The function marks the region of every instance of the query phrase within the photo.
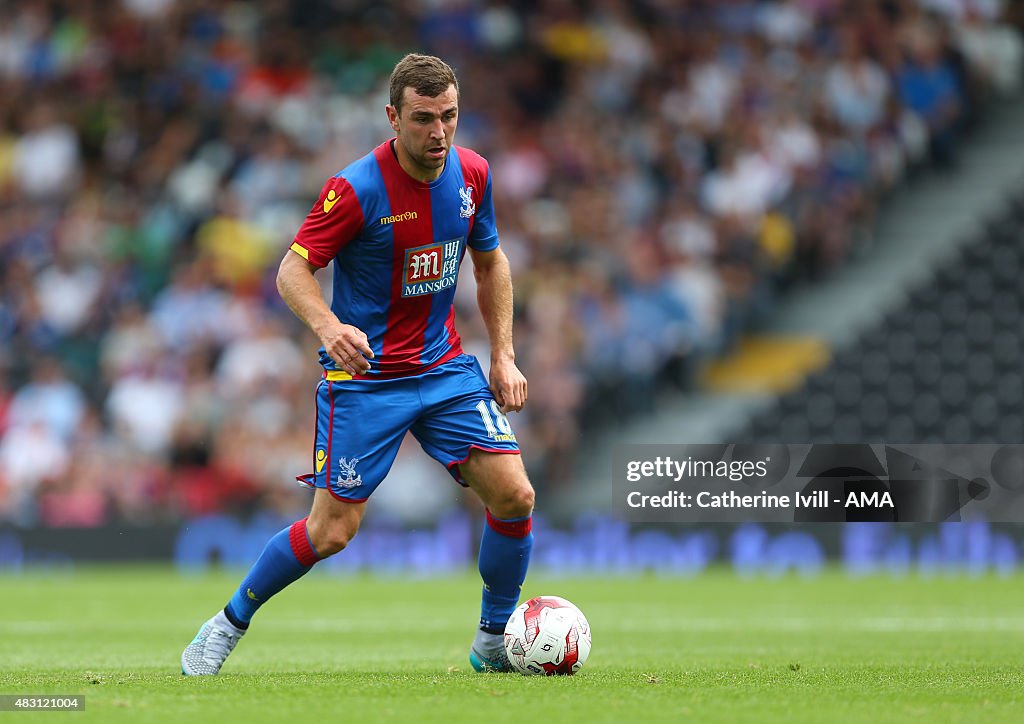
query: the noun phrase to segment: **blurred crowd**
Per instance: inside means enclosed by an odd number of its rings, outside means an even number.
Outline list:
[[[316,341],[284,308],[274,288],[276,266],[325,180],[390,135],[384,112],[387,74],[411,50],[442,55],[459,73],[463,99],[457,141],[490,159],[500,234],[516,283],[516,349],[531,388],[528,408],[513,421],[539,492],[569,477],[582,429],[646,411],[665,385],[691,388],[703,360],[727,354],[738,335],[757,323],[789,285],[817,282],[851,255],[871,247],[874,214],[889,192],[922,167],[956,168],[958,147],[991,99],[1013,94],[1020,86],[1022,39],[1001,0],[426,0],[386,3],[373,0],[8,0],[0,12],[0,522],[88,527],[112,520],[159,523],[219,511],[302,509],[306,498],[287,481],[311,470]],[[452,503],[445,473],[405,446],[379,505],[410,522]],[[460,284],[456,313],[466,348],[487,361],[486,333],[478,317],[470,273]]]

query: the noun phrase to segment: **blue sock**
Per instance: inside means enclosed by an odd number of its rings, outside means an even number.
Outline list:
[[[263,551],[225,608],[225,614],[230,622],[241,629],[247,628],[257,609],[271,597],[304,575],[320,559],[309,540],[306,528],[306,519],[302,519],[274,535],[267,543]]]
[[[484,583],[482,597],[480,629],[489,633],[502,633],[512,612],[518,604],[518,600],[528,567],[533,541],[531,516],[507,520],[495,519],[488,509],[479,552],[479,570]]]

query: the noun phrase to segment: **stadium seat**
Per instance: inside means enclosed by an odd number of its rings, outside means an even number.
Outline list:
[[[934,269],[928,282],[908,290],[903,301],[852,342],[837,350],[830,366],[811,375],[802,387],[779,398],[774,407],[759,414],[738,439],[747,440],[776,439],[787,442],[996,442],[1019,441],[1024,429],[1024,346],[1020,332],[1024,287],[1019,280],[1024,266],[1024,191],[1006,200],[1005,209],[988,220],[960,252]]]

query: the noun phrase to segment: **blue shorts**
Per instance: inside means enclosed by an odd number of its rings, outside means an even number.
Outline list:
[[[457,466],[466,461],[472,448],[499,453],[519,453],[519,448],[509,422],[496,403],[476,358],[463,354],[420,375],[386,380],[367,380],[321,381],[316,388],[316,430],[314,450],[314,473],[297,478],[301,483],[327,489],[338,499],[354,503],[366,501],[389,472],[405,434],[410,430],[428,454],[447,468],[458,483],[465,485]]]

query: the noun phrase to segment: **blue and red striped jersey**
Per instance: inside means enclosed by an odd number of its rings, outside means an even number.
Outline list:
[[[375,355],[368,372],[355,377],[369,379],[415,375],[462,354],[461,341],[455,328],[453,303],[459,270],[467,244],[475,250],[488,251],[498,248],[489,169],[485,158],[466,148],[453,146],[440,177],[429,184],[412,178],[400,166],[389,140],[327,181],[290,248],[319,269],[334,261],[332,310],[342,322],[363,330]],[[327,371],[337,367],[321,347],[320,361]]]

